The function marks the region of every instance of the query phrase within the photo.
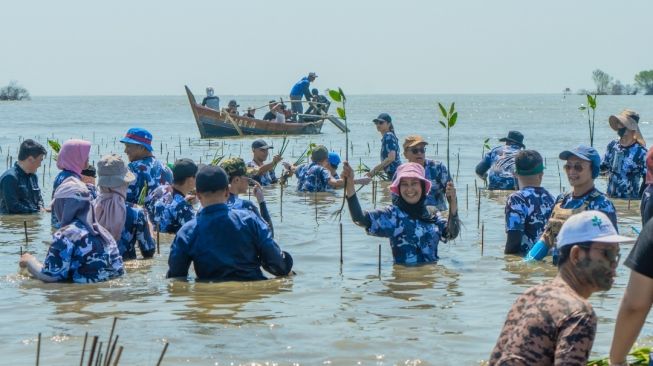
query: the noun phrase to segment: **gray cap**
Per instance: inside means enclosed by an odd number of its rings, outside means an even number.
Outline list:
[[[97,163],[98,167],[97,172],[98,177],[97,184],[99,187],[114,188],[119,187],[132,182],[136,179],[135,175],[129,170],[120,156],[115,154],[103,156],[101,160]]]

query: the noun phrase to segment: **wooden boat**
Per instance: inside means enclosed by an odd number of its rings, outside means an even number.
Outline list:
[[[232,136],[255,135],[290,135],[313,134],[319,134],[324,122],[324,118],[314,122],[300,123],[280,123],[233,115],[220,111],[215,110],[198,104],[193,94],[187,86],[184,86],[202,139],[207,138]]]

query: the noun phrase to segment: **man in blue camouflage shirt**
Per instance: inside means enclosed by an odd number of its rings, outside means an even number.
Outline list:
[[[409,162],[417,163],[423,166],[425,170],[425,178],[432,182],[430,191],[426,195],[425,205],[428,207],[434,207],[439,211],[447,211],[447,205],[445,195],[446,187],[448,182],[452,181],[447,168],[442,162],[429,159],[426,158],[426,145],[429,145],[420,135],[409,135],[404,141],[403,145],[404,155]]]
[[[541,187],[544,167],[542,156],[535,150],[524,150],[517,153],[515,157],[515,163],[516,175],[521,189],[511,194],[507,199],[505,209],[505,215],[507,239],[505,246],[505,254],[526,254],[543,233],[554,205],[554,198],[545,188]]]
[[[329,164],[328,157],[328,151],[326,147],[319,144],[311,153],[311,158],[312,162],[306,167],[301,169],[302,175],[301,177],[298,176],[299,181],[298,186],[298,191],[303,192],[326,192],[328,187],[335,189],[342,188],[345,182],[341,179],[335,179],[331,174],[327,166]]]
[[[138,203],[143,187],[147,186],[146,196],[161,185],[171,183],[173,179],[171,170],[153,156],[153,149],[151,145],[152,140],[152,136],[147,130],[140,128],[131,128],[120,142],[125,144],[124,152],[128,157],[130,162],[128,165],[129,169],[135,174],[137,179],[128,187],[126,201],[132,203]]]
[[[267,186],[271,184],[277,183],[278,180],[275,174],[274,170],[276,166],[283,158],[279,155],[275,155],[270,163],[265,163],[269,155],[269,150],[274,148],[261,139],[257,139],[252,144],[253,159],[247,163],[247,166],[254,169],[253,179],[260,183],[263,186]]]
[[[173,175],[173,185],[161,185],[149,195],[146,201],[146,207],[147,207],[154,225],[158,227],[159,232],[171,233],[175,233],[187,222],[193,219],[196,213],[191,203],[195,198],[191,193],[195,188],[195,178],[198,168],[196,164],[191,159],[183,158],[176,161],[172,169]]]
[[[519,131],[509,131],[508,136],[500,139],[499,141],[505,142],[505,145],[496,147],[485,154],[483,158],[476,167],[475,171],[478,176],[485,179],[487,173],[488,190],[514,190],[518,189],[516,180],[514,176],[514,156],[521,150],[525,148],[523,141],[524,137]]]
[[[646,175],[646,168],[645,159],[647,152],[646,145],[638,126],[639,116],[635,111],[625,110],[621,114],[609,116],[609,123],[612,129],[618,132],[619,138],[612,141],[608,144],[604,157],[601,164],[601,171],[608,174],[608,183],[607,192],[608,197],[627,199],[638,199],[640,195],[641,178]]]

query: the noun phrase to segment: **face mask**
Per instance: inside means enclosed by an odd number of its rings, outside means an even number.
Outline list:
[[[623,137],[626,133],[627,132],[627,128],[623,127],[617,130],[619,137]]]

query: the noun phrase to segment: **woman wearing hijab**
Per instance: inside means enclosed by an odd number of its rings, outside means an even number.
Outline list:
[[[120,254],[124,260],[136,259],[136,241],[143,257],[148,258],[153,257],[156,247],[155,243],[152,238],[151,231],[143,209],[131,203],[126,203],[127,186],[136,179],[135,175],[130,171],[120,157],[116,154],[104,156],[98,163],[98,184],[100,193],[94,204],[95,214],[99,223],[108,230],[117,243]]]
[[[78,180],[81,180],[82,169],[83,170],[88,167],[89,154],[91,149],[91,143],[84,140],[73,139],[65,141],[61,148],[57,157],[57,167],[61,170],[55,178],[53,184],[52,194],[53,196],[57,189],[64,180],[71,177]],[[54,214],[51,217],[51,224],[53,228],[57,229],[60,227]]]
[[[347,180],[346,192],[349,209],[354,223],[365,228],[368,234],[383,237],[389,237],[395,263],[407,265],[434,262],[438,260],[437,250],[439,241],[446,241],[457,237],[460,225],[457,213],[457,202],[455,189],[452,182],[447,183],[446,196],[450,206],[448,220],[439,215],[430,213],[425,204],[426,194],[431,189],[431,182],[425,178],[424,168],[418,163],[405,163],[397,169],[395,178],[390,186],[393,196],[391,205],[385,208],[371,211],[362,211],[357,198],[353,181],[354,172],[346,161],[343,168],[342,178]]]
[[[105,281],[115,278],[124,274],[123,261],[120,255],[115,241],[109,232],[98,223],[92,209],[90,193],[86,185],[77,179],[69,178],[61,183],[54,196],[52,210],[62,227],[53,234],[53,241],[48,250],[44,263],[40,263],[34,256],[28,253],[22,255],[19,264],[21,268],[26,268],[32,276],[45,282],[61,282],[92,283]]]

